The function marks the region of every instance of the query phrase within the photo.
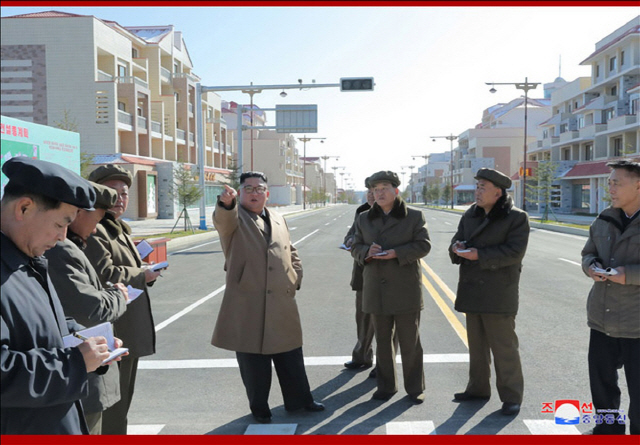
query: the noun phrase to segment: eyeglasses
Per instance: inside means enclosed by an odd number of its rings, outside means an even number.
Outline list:
[[[255,187],[247,185],[242,187],[243,191],[248,194],[254,193],[254,192],[258,194],[265,194],[265,193],[267,189],[265,186],[257,186]]]

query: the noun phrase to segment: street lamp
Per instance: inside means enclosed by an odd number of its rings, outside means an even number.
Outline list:
[[[326,202],[326,162],[328,159],[335,158],[337,161],[339,158],[339,156],[333,156],[323,155],[319,157],[324,160],[323,177],[323,198]],[[324,202],[323,205],[324,207]]]
[[[334,204],[337,204],[337,175],[336,170],[339,169],[343,169],[343,170],[347,167],[341,166],[332,166],[334,167],[330,167],[334,170],[334,179],[336,183],[336,187],[334,199]]]
[[[518,89],[524,90],[525,94],[524,109],[524,160],[522,180],[522,209],[526,212],[526,187],[527,165],[527,116],[528,94],[529,89],[535,89],[540,83],[527,82],[529,78],[525,77],[525,83],[518,82],[512,83],[495,83],[493,82],[489,83],[485,82],[486,85],[491,85],[492,87],[489,91],[494,94],[497,90],[493,87],[496,85],[513,85]]]
[[[407,185],[411,184],[411,187],[409,197],[409,202],[412,203],[413,203],[413,185],[412,181],[413,177],[413,170],[415,167],[414,165],[410,165],[408,166],[401,166],[402,169],[407,168],[411,169],[410,170],[410,173],[409,182]]]
[[[303,169],[303,210],[307,209],[306,208],[306,164],[306,142],[316,139],[321,141],[322,144],[326,138],[321,138],[315,137],[317,138],[308,137],[304,136],[304,137],[298,139],[303,142],[303,163],[302,161]]]
[[[454,197],[453,174],[453,141],[459,137],[452,134],[448,136],[431,136],[433,143],[438,138],[442,138],[446,139],[450,141],[450,177],[451,197],[450,195],[451,201],[451,209],[455,208],[454,207]]]

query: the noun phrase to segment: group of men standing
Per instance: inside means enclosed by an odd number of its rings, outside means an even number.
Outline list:
[[[1,274],[2,303],[1,368],[2,400],[0,430],[1,434],[127,434],[127,415],[133,394],[138,358],[155,353],[155,334],[147,289],[161,273],[144,266],[130,236],[130,228],[119,219],[126,210],[132,177],[125,169],[113,164],[102,166],[92,172],[88,181],[58,164],[17,156],[5,162],[2,169],[9,180],[2,197],[1,218],[2,239]],[[128,354],[105,363],[111,354],[105,336],[83,337],[77,332],[103,323],[113,323],[114,345],[128,347]],[[76,347],[67,347],[64,337],[77,334],[83,341]],[[128,285],[143,291],[134,301],[129,300]]]

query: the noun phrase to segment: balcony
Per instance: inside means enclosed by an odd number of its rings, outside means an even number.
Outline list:
[[[189,113],[193,115],[194,111],[194,106],[193,104],[189,102],[188,105],[188,109]]]
[[[119,124],[123,124],[129,127],[130,128],[127,129],[132,130],[133,122],[133,116],[130,114],[120,110],[118,110],[118,122]]]
[[[186,133],[185,131],[180,129],[176,129],[176,137],[177,141],[182,143],[182,144],[186,143]]]
[[[162,137],[162,126],[161,122],[151,121],[151,131],[153,136],[158,137]]]
[[[560,143],[565,143],[572,140],[579,138],[581,132],[577,131],[571,131],[571,130],[560,134],[560,135],[559,139]]]
[[[171,83],[172,77],[170,70],[167,69],[163,67],[161,67],[161,78],[162,82],[167,83]]]
[[[193,132],[189,132],[189,141],[191,145],[195,144],[195,136]]]
[[[113,80],[113,76],[103,71],[99,70],[97,70],[97,81],[111,81]]]
[[[146,73],[148,69],[148,59],[146,58],[132,58],[132,65],[134,70],[142,71]]]
[[[637,115],[623,115],[610,119],[607,123],[607,130],[612,131],[623,129],[625,129],[625,127],[637,124]]]
[[[147,125],[147,120],[145,117],[141,116],[137,116],[137,127],[145,130],[148,128]]]
[[[149,89],[149,87],[148,83],[137,77],[133,76],[126,76],[122,77],[116,77],[115,79],[117,83],[126,84],[134,83],[137,85],[143,87],[141,88]]]

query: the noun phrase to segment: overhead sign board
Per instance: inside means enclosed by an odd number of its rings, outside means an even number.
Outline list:
[[[317,133],[317,105],[276,105],[276,131],[279,133]]]

